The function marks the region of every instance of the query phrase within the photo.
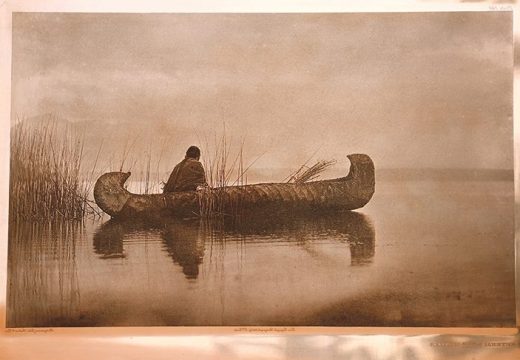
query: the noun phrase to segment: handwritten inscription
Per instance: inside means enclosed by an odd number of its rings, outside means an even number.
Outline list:
[[[501,5],[493,4],[494,5],[489,5],[489,10],[496,11],[511,11],[513,10],[513,6],[512,5],[502,4]]]
[[[296,328],[292,327],[239,327],[234,329],[235,332],[257,333],[281,333],[294,332]]]
[[[50,333],[54,332],[54,329],[48,328],[9,328],[5,330],[8,333],[25,333],[29,334],[46,333]]]
[[[430,346],[435,347],[492,347],[518,347],[520,343],[516,342],[479,342],[470,341],[466,342],[434,342],[430,343]]]

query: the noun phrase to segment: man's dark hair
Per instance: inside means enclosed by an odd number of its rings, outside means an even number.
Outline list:
[[[199,158],[201,153],[199,148],[196,146],[190,146],[186,152],[186,157],[195,159]]]

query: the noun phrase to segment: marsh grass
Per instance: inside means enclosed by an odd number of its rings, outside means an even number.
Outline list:
[[[81,220],[88,215],[101,216],[101,212],[92,198],[93,186],[98,176],[107,170],[99,172],[98,161],[102,152],[102,142],[93,161],[91,155],[88,162],[84,157],[84,138],[81,131],[75,132],[55,118],[50,116],[46,119],[35,124],[20,120],[11,130],[10,197],[9,207],[10,219],[40,221],[60,219],[65,220]],[[244,212],[242,191],[231,191],[225,188],[231,186],[239,188],[248,184],[247,172],[265,152],[245,165],[245,138],[235,143],[227,135],[225,130],[219,135],[215,134],[209,142],[207,136],[202,142],[202,159],[206,174],[207,186],[198,191],[199,213],[194,215],[204,218],[212,218],[222,216],[239,216]],[[169,171],[164,170],[161,165],[168,143],[168,138],[158,141],[149,142],[145,148],[136,146],[138,138],[134,137],[127,140],[123,148],[119,148],[120,162],[115,166],[121,171],[132,171],[132,190],[144,194],[161,193],[161,180],[167,178]],[[332,165],[336,161],[318,161],[312,166],[306,166],[310,159],[289,177],[288,182],[301,183],[318,178],[325,169]],[[84,169],[86,161],[90,169]],[[166,162],[170,161],[166,155]]]
[[[91,191],[91,183],[81,175],[81,168],[83,156],[83,138],[77,134],[57,123],[52,117],[41,123],[34,125],[20,121],[11,128],[10,189],[9,214],[11,220],[48,220],[52,219],[75,220],[81,220],[86,214],[99,214],[94,202],[88,198]],[[95,176],[93,170],[90,176]]]

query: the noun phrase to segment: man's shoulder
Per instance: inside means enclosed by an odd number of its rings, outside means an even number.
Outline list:
[[[195,159],[189,158],[187,158],[186,161],[187,164],[192,165],[202,165],[200,161]]]
[[[187,159],[186,164],[188,167],[192,168],[196,168],[198,169],[203,168],[201,162],[195,159]]]
[[[181,167],[185,164],[185,160],[184,160],[180,162],[175,165],[174,169],[177,169]]]

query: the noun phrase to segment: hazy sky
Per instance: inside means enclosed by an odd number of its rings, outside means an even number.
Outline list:
[[[281,167],[302,163],[320,146],[319,157],[342,159],[347,153],[368,152],[379,167],[466,167],[513,168],[512,99],[512,16],[506,12],[474,12],[467,13],[315,14],[13,14],[13,51],[12,106],[13,116],[34,116],[50,112],[72,121],[94,121],[88,130],[94,137],[106,135],[102,124],[133,123],[138,132],[143,128],[149,134],[172,134],[172,151],[181,154],[186,146],[196,142],[195,132],[209,132],[221,129],[224,122],[228,133],[235,138],[244,137],[251,156],[269,150],[257,165]]]

